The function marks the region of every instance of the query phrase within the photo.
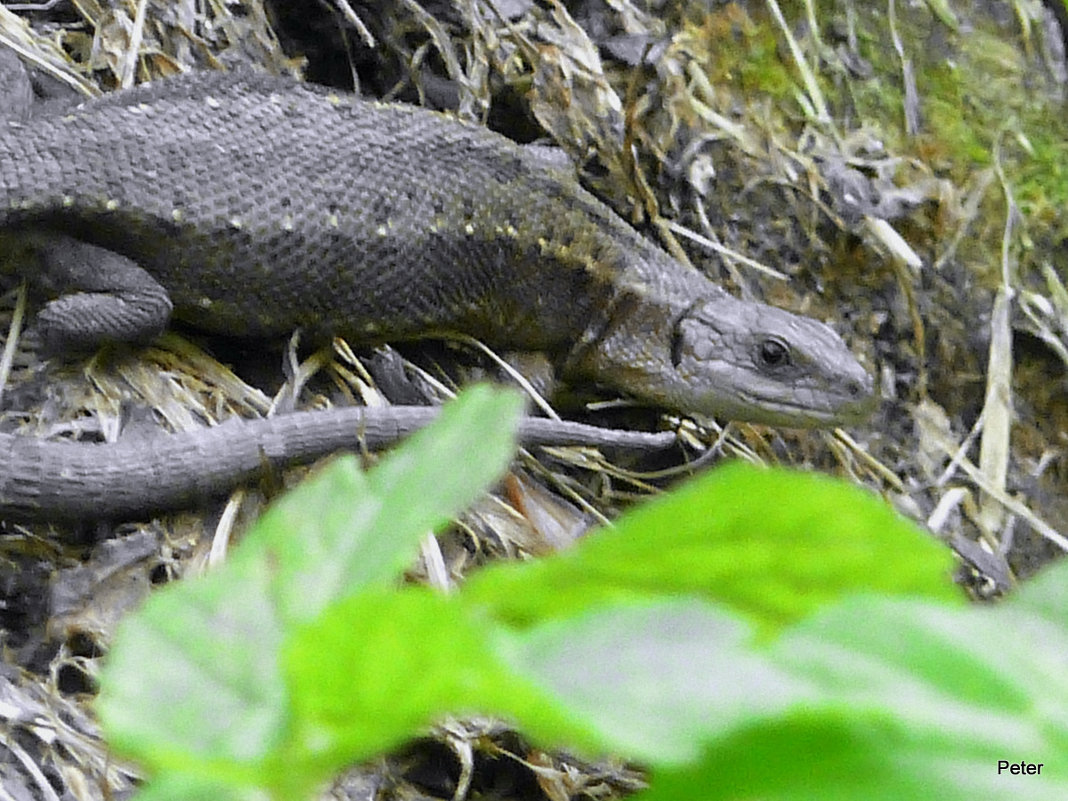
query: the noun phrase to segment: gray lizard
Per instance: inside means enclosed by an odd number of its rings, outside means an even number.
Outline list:
[[[50,298],[36,317],[39,334],[52,350],[106,340],[145,341],[159,333],[173,316],[206,332],[273,338],[299,328],[316,337],[337,334],[360,342],[471,334],[496,347],[546,352],[567,382],[592,382],[662,408],[791,426],[831,425],[860,420],[872,406],[872,380],[836,333],[824,323],[735,297],[647,241],[549,159],[483,128],[416,107],[372,102],[286,79],[245,72],[185,74],[92,100],[66,112],[0,123],[0,262],[23,273]],[[43,496],[0,468],[0,511],[18,508],[18,516],[63,516],[64,496],[85,493],[84,483]],[[18,440],[19,453],[59,474],[71,447],[102,449],[108,446]],[[106,516],[151,510],[226,489],[241,478],[236,472],[174,499],[129,501]],[[181,437],[188,437],[186,452],[209,460],[195,433],[169,436],[173,462],[182,462]],[[318,456],[346,443],[322,441],[318,453],[270,457],[279,463]],[[111,465],[111,481],[136,466]],[[258,422],[251,422],[241,432],[255,443]],[[42,469],[35,482],[58,480]],[[7,435],[0,448],[15,448]]]

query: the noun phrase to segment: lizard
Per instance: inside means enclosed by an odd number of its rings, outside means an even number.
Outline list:
[[[873,381],[837,333],[823,322],[735,296],[639,234],[555,161],[478,125],[418,107],[370,100],[292,79],[242,71],[187,73],[104,95],[66,111],[0,124],[0,269],[18,271],[48,298],[36,315],[39,337],[51,353],[107,340],[151,341],[174,317],[208,333],[272,338],[300,329],[315,337],[340,335],[358,343],[468,334],[499,348],[544,351],[567,383],[590,382],[668,410],[797,427],[838,425],[863,419],[873,404]],[[248,441],[253,464],[241,469],[223,462],[213,430],[169,435],[155,473],[212,476],[175,491],[122,498],[104,488],[123,484],[146,465],[115,445],[47,441],[0,434],[0,451],[18,456],[0,463],[0,513],[25,518],[112,517],[159,510],[227,490],[263,464],[308,460],[353,443],[330,421],[348,410],[292,414],[282,433],[270,419],[227,428],[227,436]],[[74,461],[92,474],[63,484]],[[315,447],[285,445],[302,438]]]

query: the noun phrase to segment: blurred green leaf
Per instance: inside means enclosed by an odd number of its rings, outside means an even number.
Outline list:
[[[470,617],[452,600],[425,588],[411,587],[401,591],[364,593],[338,605],[292,640],[287,653],[287,673],[294,700],[294,719],[299,730],[297,752],[284,755],[283,761],[312,761],[338,768],[398,745],[445,715],[466,713],[498,714],[530,723],[532,733],[545,733],[555,741],[590,746],[601,744],[570,710],[498,659],[489,643],[497,631],[493,622]]]
[[[497,644],[498,654],[518,673],[529,676],[600,737],[612,751],[650,764],[678,764],[696,759],[705,740],[759,717],[778,713],[813,695],[808,686],[752,648],[748,625],[704,601],[684,598],[603,608],[502,635]],[[525,731],[532,721],[526,716],[520,720]]]
[[[474,576],[465,588],[464,601],[493,609],[495,614],[517,625],[557,616],[565,616],[606,603],[669,595],[692,595],[719,601],[749,618],[764,632],[771,632],[854,590],[964,602],[948,578],[954,561],[948,549],[891,510],[884,502],[856,488],[820,475],[758,468],[737,462],[715,470],[625,515],[612,530],[602,531],[579,547],[532,564],[504,565]]]
[[[275,757],[288,746],[292,699],[279,666],[282,644],[300,622],[316,618],[326,607],[369,587],[389,585],[414,554],[419,539],[472,502],[506,467],[512,455],[521,402],[515,394],[478,386],[447,406],[434,424],[414,436],[365,476],[352,457],[340,458],[274,505],[223,567],[202,578],[163,588],[122,625],[104,672],[97,707],[113,746],[153,771],[197,772],[231,783],[279,782],[299,787],[307,777],[276,764]]]
[[[892,798],[1005,796],[997,759],[1053,763],[1041,778],[1026,777],[1019,798],[1047,799],[1064,790],[1068,697],[1064,578],[1041,577],[1019,602],[994,609],[959,608],[960,594],[950,585],[948,552],[867,494],[818,476],[733,466],[691,483],[563,553],[534,563],[491,566],[451,597],[394,583],[426,529],[455,513],[501,470],[511,450],[507,436],[488,447],[498,464],[463,459],[478,466],[466,473],[453,455],[486,445],[487,431],[513,430],[518,406],[512,398],[479,393],[440,420],[443,440],[419,436],[367,475],[343,459],[281,503],[222,570],[160,593],[123,629],[104,680],[101,715],[122,750],[143,760],[153,774],[145,798],[220,797],[242,801],[259,788],[277,799],[300,799],[344,765],[397,745],[448,714],[482,713],[505,717],[543,744],[619,754],[654,766],[653,785],[642,798]]]
[[[655,769],[650,789],[636,797],[642,801],[758,798],[779,801],[807,801],[863,798],[877,801],[1007,799],[1054,801],[1068,796],[1068,607],[1061,606],[1055,618],[1043,616],[1063,594],[1068,578],[1068,563],[1030,588],[1033,599],[1021,604],[1010,601],[996,608],[955,609],[927,602],[867,597],[853,598],[822,611],[788,630],[765,652],[770,664],[812,687],[815,699],[773,721],[751,721],[720,740],[709,740],[703,757],[687,769]],[[1042,764],[1041,774],[1012,775],[1000,762]]]

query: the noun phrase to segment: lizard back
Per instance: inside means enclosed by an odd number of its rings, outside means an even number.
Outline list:
[[[31,126],[0,128],[0,230],[32,227],[58,230],[132,258],[169,290],[177,316],[204,330],[252,336],[284,334],[298,326],[317,333],[339,333],[366,339],[413,337],[458,330],[486,337],[504,347],[567,349],[606,305],[628,270],[638,285],[651,280],[685,285],[676,265],[669,275],[643,274],[640,264],[668,259],[562,171],[498,134],[424,109],[367,101],[281,78],[240,71],[179,76],[87,102],[64,115],[34,118]]]
[[[837,334],[823,323],[752,301],[740,300],[644,239],[543,154],[482,128],[414,107],[370,102],[280,78],[242,72],[184,75],[92,100],[63,115],[36,116],[0,130],[0,247],[37,285],[55,295],[36,316],[43,341],[62,345],[109,338],[143,341],[159,333],[171,314],[205,330],[254,337],[286,334],[298,326],[316,336],[337,333],[356,340],[385,340],[459,333],[477,336],[496,347],[546,351],[555,357],[564,380],[589,380],[663,407],[792,424],[821,424],[866,415],[873,381]]]

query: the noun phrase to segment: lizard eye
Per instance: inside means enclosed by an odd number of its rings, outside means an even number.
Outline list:
[[[786,366],[790,363],[790,352],[788,346],[780,340],[773,338],[769,338],[761,341],[759,345],[757,354],[759,363],[762,367],[773,368],[778,368]]]

